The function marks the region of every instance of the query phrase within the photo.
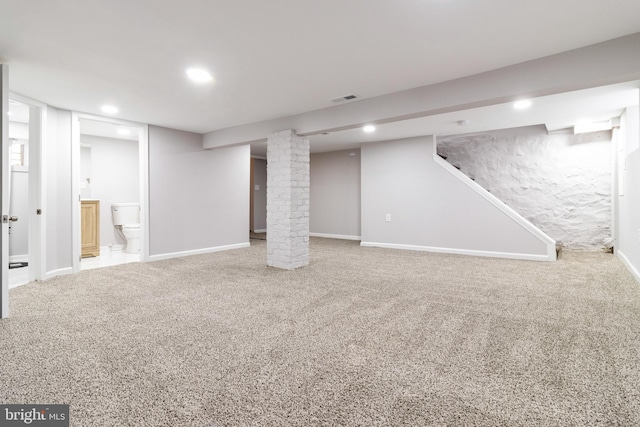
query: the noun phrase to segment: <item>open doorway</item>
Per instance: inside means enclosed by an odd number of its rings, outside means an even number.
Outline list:
[[[29,280],[29,217],[28,213],[29,191],[29,106],[10,98],[9,103],[9,148],[10,152],[9,199],[9,283],[10,288],[26,284]]]
[[[9,101],[9,161],[10,165],[9,184],[9,287],[13,288],[44,277],[44,272],[42,268],[44,257],[44,250],[42,226],[42,197],[41,162],[42,130],[46,115],[45,105],[11,93]]]
[[[74,271],[89,269],[142,261],[148,253],[148,245],[143,244],[146,234],[146,209],[147,131],[146,126],[135,123],[101,117],[74,114],[74,160],[74,184],[79,196],[79,204],[74,221],[74,252],[79,253],[74,259]]]
[[[250,238],[257,240],[266,240],[266,234],[267,228],[266,224],[267,208],[266,206],[267,202],[266,189],[267,191],[267,163],[266,158],[255,156],[251,156],[250,177]]]

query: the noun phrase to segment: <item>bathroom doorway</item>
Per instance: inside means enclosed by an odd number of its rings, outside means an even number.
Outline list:
[[[9,136],[10,164],[9,187],[9,287],[11,288],[25,284],[29,281],[29,217],[28,213],[29,189],[29,106],[10,98],[9,103]]]
[[[42,184],[41,161],[42,131],[46,107],[42,104],[16,94],[10,94],[9,103],[9,161],[10,165],[9,180],[9,288],[20,286],[32,281],[44,279],[44,246],[42,228]]]
[[[147,127],[141,124],[102,117],[74,113],[72,121],[73,143],[73,157],[74,195],[77,191],[79,203],[74,212],[74,271],[83,270],[146,260],[148,256],[147,212],[148,158]],[[113,225],[112,204],[139,205],[139,231],[133,239],[130,232],[124,235],[122,226]],[[131,226],[134,220],[129,220],[127,226]]]

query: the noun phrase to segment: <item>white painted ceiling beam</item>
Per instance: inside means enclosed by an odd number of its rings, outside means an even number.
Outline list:
[[[379,124],[509,102],[524,97],[530,98],[640,79],[640,32],[625,37],[487,72],[444,82],[291,116],[222,129],[204,134],[203,147],[207,149],[264,141],[271,132],[294,128],[299,135],[311,135],[355,128],[368,124]]]

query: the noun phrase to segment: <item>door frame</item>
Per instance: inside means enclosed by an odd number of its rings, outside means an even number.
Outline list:
[[[116,124],[124,126],[137,127],[141,129],[140,135],[138,139],[139,173],[140,216],[141,248],[141,262],[149,262],[149,172],[149,153],[148,125],[140,123],[108,117],[76,112],[72,112],[72,126],[71,169],[72,183],[71,187],[72,201],[72,270],[74,274],[80,271],[81,251],[81,221],[80,168],[80,119],[86,119]]]
[[[46,166],[42,159],[46,157],[46,150],[48,145],[46,141],[47,135],[47,105],[43,103],[10,91],[9,98],[29,106],[29,161],[28,208],[29,214],[28,243],[29,281],[46,279],[46,217],[47,213],[44,208],[46,204],[45,196],[46,192]]]
[[[254,232],[254,163],[254,159],[252,156],[250,159],[250,204],[249,202],[250,210],[250,216],[249,214],[250,220],[249,229],[250,233]]]
[[[8,193],[10,168],[9,153],[8,127],[9,73],[8,65],[0,63],[0,140],[2,148],[0,152],[0,186],[2,191],[1,202],[1,210],[2,216],[8,218],[9,212],[9,197]],[[0,222],[1,227],[0,244],[0,318],[7,318],[9,314],[8,272],[9,268],[9,224],[3,218]]]

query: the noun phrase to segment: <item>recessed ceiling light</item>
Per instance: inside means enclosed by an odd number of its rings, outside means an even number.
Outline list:
[[[371,133],[375,131],[375,126],[371,125],[367,125],[363,127],[363,131],[367,133]]]
[[[210,73],[203,69],[195,68],[190,68],[186,70],[187,76],[193,81],[197,83],[207,83],[213,81],[213,77]]]
[[[101,107],[101,111],[106,114],[117,114],[118,112],[119,111],[117,107],[110,105],[105,105]]]
[[[525,109],[529,108],[532,104],[533,103],[529,100],[519,100],[521,101],[514,102],[513,107],[518,110]]]
[[[130,135],[131,133],[131,131],[129,129],[121,128],[117,130],[117,133],[120,135]]]

